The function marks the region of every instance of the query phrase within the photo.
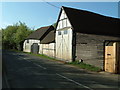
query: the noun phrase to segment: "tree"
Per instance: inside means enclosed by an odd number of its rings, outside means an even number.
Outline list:
[[[24,43],[23,42],[27,36],[31,34],[32,32],[27,26],[25,23],[18,22],[20,23],[17,30],[16,29],[15,40],[16,44],[18,49],[22,49],[23,45],[20,43]]]
[[[20,23],[16,23],[15,25],[8,26],[4,29],[2,29],[2,43],[4,48],[11,49],[18,49],[22,50],[22,46],[23,42],[28,35],[32,33],[32,30],[30,28],[29,29],[25,23],[19,22]]]
[[[19,26],[10,26],[6,27],[6,29],[3,29],[2,32],[2,39],[3,47],[8,48],[12,48],[10,49],[15,48],[15,40],[14,42],[15,38],[16,31],[18,27]]]

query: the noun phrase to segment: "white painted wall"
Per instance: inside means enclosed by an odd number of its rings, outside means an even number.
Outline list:
[[[52,43],[48,44],[42,44],[42,51],[41,49],[42,54],[52,57],[55,57],[55,43]]]
[[[66,27],[71,27],[71,25],[68,19],[67,18],[67,17],[64,11],[62,11],[60,18],[60,20],[57,26],[57,29],[56,30],[62,29]]]
[[[33,43],[38,43],[39,47],[39,54],[43,54],[51,57],[55,57],[55,43],[45,44],[40,44],[40,40],[29,39],[29,43],[28,44],[26,39],[24,42],[23,49],[24,52],[31,52],[31,47]]]
[[[40,44],[39,47],[39,54],[43,54],[43,50],[42,52],[43,48],[42,50],[43,44]]]
[[[58,23],[56,33],[56,40],[55,38],[56,42],[56,58],[63,60],[73,61],[72,60],[72,32],[73,34],[71,27],[71,25],[68,19],[67,18],[67,17],[64,11],[63,10],[60,17],[60,21]],[[64,34],[65,30],[67,31],[67,34]],[[59,35],[59,31],[61,34],[62,35]]]
[[[31,52],[31,45],[34,43],[38,43],[40,49],[40,40],[29,39],[29,40],[28,44],[26,39],[24,42],[23,49],[24,52]],[[39,52],[40,52],[40,51],[39,50]]]

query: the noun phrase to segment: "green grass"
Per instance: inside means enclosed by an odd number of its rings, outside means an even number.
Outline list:
[[[20,52],[33,55],[36,56],[42,57],[47,59],[54,60],[59,60],[52,57],[47,56],[42,54],[35,54],[30,52],[26,52],[13,49],[8,49],[11,51]]]
[[[79,67],[83,69],[84,69],[97,72],[102,71],[102,69],[98,67],[88,64],[82,62],[78,62],[78,60],[76,61],[67,63],[78,67]]]
[[[80,68],[85,69],[91,71],[97,72],[102,71],[102,69],[98,67],[88,64],[81,62],[81,63],[77,60],[73,62],[68,62],[64,64],[67,64],[79,67]],[[25,52],[16,50],[12,50],[10,51],[21,52],[33,55],[36,56],[42,57],[50,60],[61,61],[61,60],[56,59],[52,57],[47,56],[42,54],[34,54],[30,52],[30,54],[29,52]]]
[[[48,55],[40,54],[36,54],[29,52],[22,52],[24,53],[31,54],[32,55],[41,57],[52,60],[59,60],[52,57],[46,56]]]
[[[98,67],[88,64],[81,62],[83,63],[79,63],[77,59],[76,61],[72,62],[65,63],[68,64],[73,65],[81,68],[84,69],[91,71],[93,71],[97,72],[102,71],[102,69]],[[59,60],[48,56],[41,54],[37,54],[29,53],[27,54],[32,54],[33,55],[42,57],[48,59],[52,60],[56,60],[59,61]],[[25,53],[26,53],[26,52],[25,51]]]
[[[58,60],[56,59],[51,57],[41,54],[37,54],[29,53],[36,56],[44,57],[43,58],[54,60]]]

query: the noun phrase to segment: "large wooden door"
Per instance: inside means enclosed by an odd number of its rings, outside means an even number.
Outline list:
[[[70,48],[71,50],[69,43],[70,42],[69,39],[70,41],[69,35],[68,31],[69,32],[68,30],[64,30],[62,36],[62,58],[66,60],[70,60]]]
[[[64,34],[64,31],[58,31],[61,32],[61,35],[57,36],[59,37],[59,40],[57,44],[58,44],[58,48],[57,46],[58,51],[57,54],[59,58],[63,60],[67,60],[69,58],[67,58],[69,55],[69,49],[68,51],[69,47],[69,43],[68,34]]]
[[[58,33],[56,39],[57,37],[56,42],[56,57],[62,60],[66,60],[64,61],[68,60],[71,61],[72,59],[72,45],[71,41],[72,43],[71,32],[70,30],[64,30],[56,32]]]
[[[113,73],[118,73],[119,72],[118,68],[119,70],[119,53],[118,42],[106,42],[105,51],[105,71]]]

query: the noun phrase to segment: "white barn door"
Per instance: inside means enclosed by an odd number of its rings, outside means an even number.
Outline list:
[[[57,31],[56,34],[56,58],[61,59],[62,59],[62,53],[63,55],[62,51],[63,49],[62,50],[63,45],[62,42],[63,44],[62,39],[63,36],[61,35],[61,31]]]
[[[72,61],[72,32],[71,25],[64,11],[65,10],[62,10],[59,20],[56,31],[56,58],[66,61],[66,60],[71,61]]]
[[[71,37],[72,33],[71,35],[72,31],[73,30],[68,29],[68,30],[57,31],[56,35],[57,33],[56,42],[56,57],[63,60],[71,60],[72,58],[72,35]]]

